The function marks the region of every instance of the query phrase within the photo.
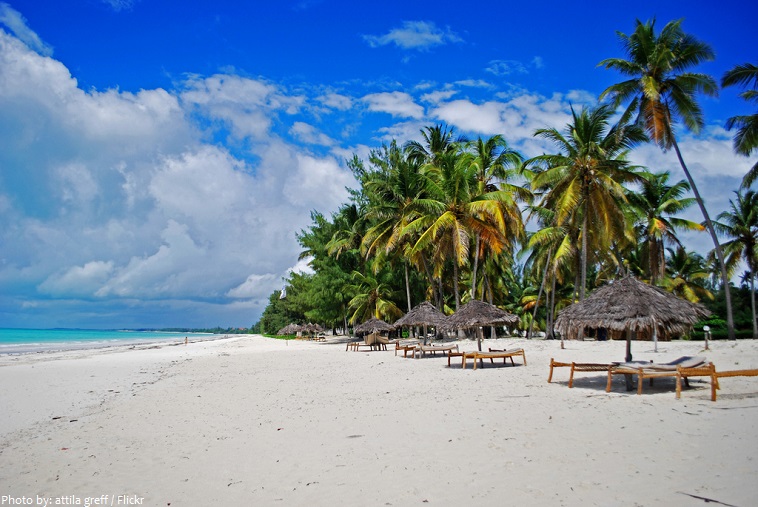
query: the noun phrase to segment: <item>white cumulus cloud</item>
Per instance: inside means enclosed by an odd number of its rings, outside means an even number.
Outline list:
[[[414,102],[414,98],[407,93],[396,91],[394,92],[384,92],[365,95],[362,99],[368,106],[370,111],[387,113],[397,117],[414,118],[422,118],[424,114],[423,107]]]
[[[394,45],[402,49],[426,50],[432,47],[443,45],[449,43],[455,43],[462,42],[462,39],[455,33],[448,28],[443,29],[436,26],[435,22],[425,21],[404,21],[401,27],[392,29],[386,34],[380,36],[370,35],[365,35],[364,40],[372,47],[376,47],[388,45]]]

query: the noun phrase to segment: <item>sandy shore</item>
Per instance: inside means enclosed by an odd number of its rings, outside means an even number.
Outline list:
[[[621,378],[607,394],[604,374],[580,374],[573,389],[567,389],[568,369],[557,370],[552,384],[546,383],[551,356],[560,361],[603,362],[623,359],[623,342],[568,342],[565,350],[553,341],[499,340],[484,346],[524,347],[529,365],[461,370],[458,363],[451,369],[444,358],[403,359],[392,352],[346,352],[340,343],[284,342],[258,336],[137,350],[90,351],[0,358],[0,506],[22,498],[75,505],[96,499],[112,505],[193,506],[230,505],[595,505],[684,506],[701,504],[751,506],[758,497],[758,432],[758,378],[723,378],[718,402],[711,403],[709,385],[699,379],[676,401],[672,379],[659,380],[641,396],[626,392]],[[758,341],[712,342],[708,352],[701,342],[661,343],[657,354],[648,342],[634,342],[635,359],[671,360],[682,355],[706,355],[721,370],[758,367]],[[473,350],[476,343],[464,340],[462,349]]]

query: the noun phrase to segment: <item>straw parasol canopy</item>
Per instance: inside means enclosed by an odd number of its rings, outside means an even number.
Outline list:
[[[442,326],[448,318],[432,304],[428,301],[424,301],[412,309],[406,314],[395,322],[395,327],[416,326],[422,325],[427,326]]]
[[[462,329],[486,326],[509,325],[516,324],[520,321],[517,316],[486,302],[477,300],[472,300],[463,306],[451,316],[447,317],[447,321],[445,327],[451,329]]]
[[[426,344],[427,326],[433,326],[436,328],[443,327],[448,318],[429,301],[424,301],[412,309],[406,314],[395,322],[395,327],[403,327],[424,326],[424,339]]]
[[[288,335],[295,334],[300,331],[302,330],[301,326],[297,324],[293,323],[290,324],[280,329],[277,333],[279,335]]]
[[[659,288],[645,283],[630,275],[597,289],[583,301],[569,306],[560,312],[555,322],[555,329],[568,338],[576,338],[586,328],[605,328],[612,331],[627,331],[627,361],[631,361],[631,333],[646,332],[654,334],[674,334],[687,332],[698,320],[709,316],[711,312],[701,305],[689,302]]]
[[[360,334],[368,334],[380,331],[389,331],[394,329],[395,327],[382,320],[376,318],[372,318],[367,321],[355,327],[355,333]]]
[[[317,333],[323,331],[323,328],[318,324],[309,323],[302,326],[301,331],[305,331],[309,333]]]
[[[449,329],[456,329],[477,328],[477,342],[479,350],[481,350],[481,327],[486,326],[509,325],[516,324],[520,321],[517,316],[486,302],[477,300],[471,300],[448,318],[444,326]]]

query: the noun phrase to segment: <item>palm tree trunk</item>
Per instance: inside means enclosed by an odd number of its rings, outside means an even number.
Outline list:
[[[557,277],[555,271],[553,271],[552,276],[549,307],[548,315],[549,317],[549,323],[547,327],[548,339],[555,339],[554,323],[555,317],[555,301],[556,281]]]
[[[422,253],[421,258],[422,265],[432,290],[432,296],[434,303],[437,308],[441,310],[441,307],[437,293],[437,289],[433,275],[429,269],[429,267],[423,254]]]
[[[454,274],[453,279],[454,285],[455,299],[456,311],[459,309],[460,301],[459,283],[458,278],[458,264],[454,260],[453,264],[453,268]]]
[[[490,283],[490,280],[485,271],[485,275],[483,277],[483,285],[484,285],[483,289],[482,300],[484,300],[484,292],[486,292],[486,296],[490,304],[494,304],[494,297]],[[490,326],[490,336],[492,340],[496,339],[496,331],[495,326]]]
[[[751,268],[751,305],[752,311],[753,333],[753,337],[754,339],[758,338],[758,323],[756,320],[756,307],[755,284],[755,273]]]
[[[475,289],[476,287],[477,275],[479,255],[480,241],[480,235],[481,234],[477,233],[476,238],[474,256],[474,260],[472,276],[471,298],[472,300],[476,299]]]
[[[540,287],[538,293],[533,313],[532,320],[527,331],[527,339],[530,339],[533,326],[537,313],[541,296],[544,289],[549,269],[552,253],[552,248],[548,253],[548,257]]]
[[[703,201],[692,177],[683,159],[674,135],[672,141],[677,157],[691,187],[704,218],[706,226],[711,236],[716,254],[718,260],[722,278],[722,284],[724,289],[727,315],[728,336],[730,340],[735,340],[734,324],[729,281],[722,251],[717,235]]]
[[[411,303],[411,298],[409,282],[409,271],[408,264],[407,260],[404,260],[405,280],[406,290],[407,302],[408,312],[410,312],[412,308]]]
[[[651,285],[656,285],[657,277],[659,268],[658,255],[659,254],[658,245],[657,239],[651,236],[648,242],[648,255],[649,273],[650,281]]]
[[[587,210],[585,207],[585,211],[582,224],[581,269],[581,284],[579,290],[579,302],[583,301],[585,298],[585,293],[587,270],[587,247],[588,243],[587,239],[588,221]]]

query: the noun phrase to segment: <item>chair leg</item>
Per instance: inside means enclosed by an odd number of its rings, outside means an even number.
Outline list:
[[[547,382],[550,383],[552,379],[554,366],[554,360],[552,357],[550,363],[550,367],[549,376]]]

